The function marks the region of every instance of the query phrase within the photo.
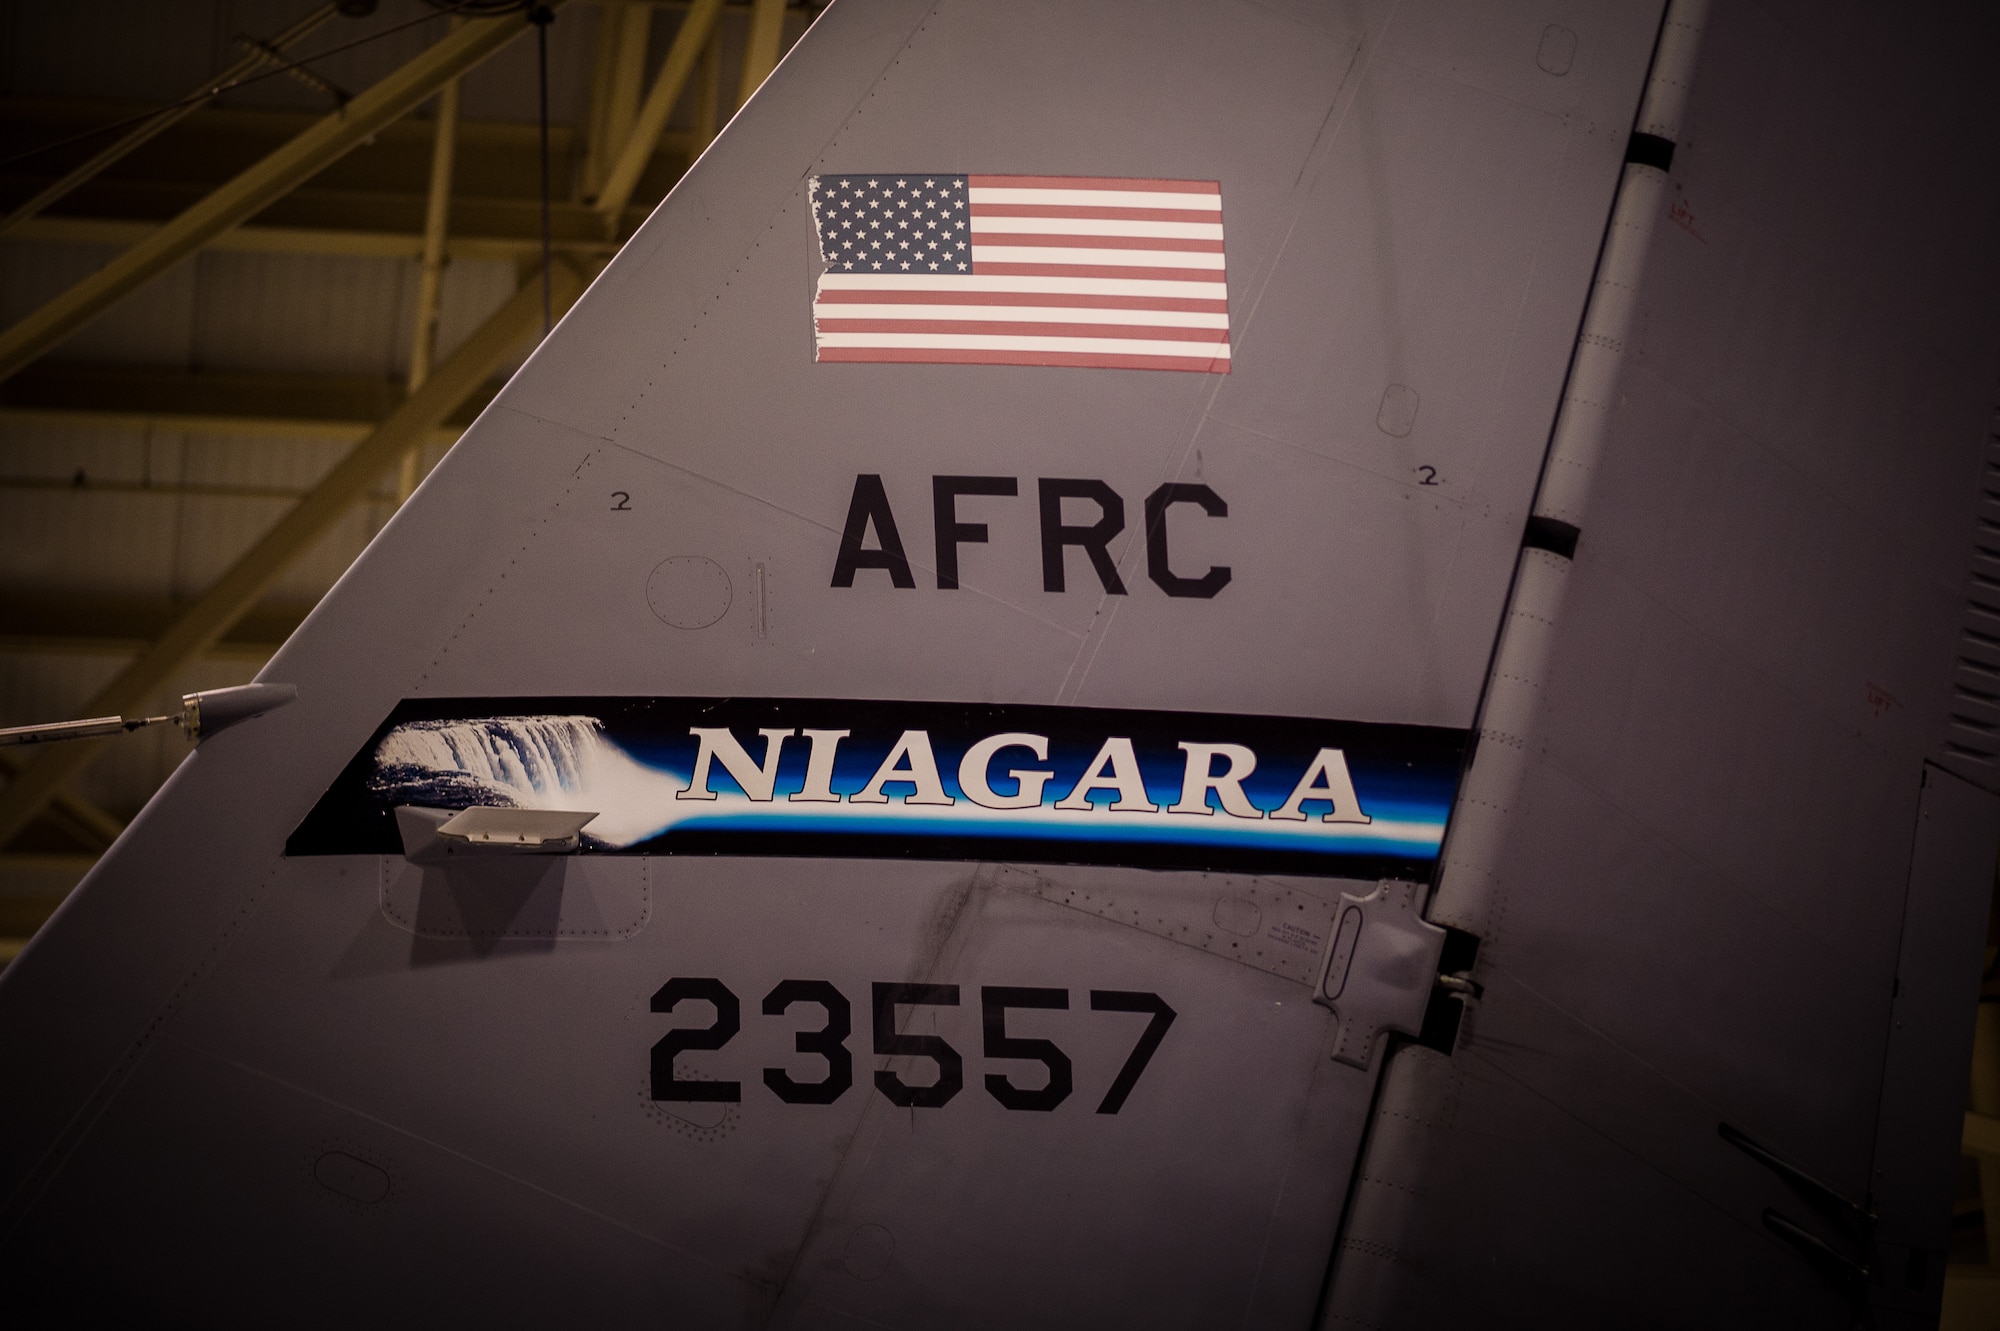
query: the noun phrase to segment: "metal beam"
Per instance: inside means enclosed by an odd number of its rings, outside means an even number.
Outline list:
[[[589,0],[607,11],[631,7],[642,7],[664,12],[684,12],[692,8],[696,0]],[[804,0],[797,7],[810,14],[816,15],[827,7],[831,0]],[[746,12],[753,8],[755,0],[727,0],[724,6],[725,10],[736,12]]]
[[[1976,1155],[1983,1209],[1988,1220],[1985,1227],[1988,1263],[2000,1268],[2000,1005],[1983,1001],[1978,1004],[1970,1069],[1969,1102],[1971,1111],[1965,1119],[1964,1150]],[[1991,1144],[1996,1149],[1982,1150],[1975,1142]]]
[[[98,856],[87,854],[31,854],[0,854],[0,871],[58,873],[81,875],[94,865]]]
[[[1939,1331],[1989,1331],[2000,1324],[2000,1270],[1987,1267],[1954,1265],[1946,1268]]]
[[[460,109],[460,80],[454,79],[441,91],[436,119],[422,254],[407,386],[410,393],[418,392],[429,375],[434,356],[445,261],[444,247],[449,215],[457,127]],[[399,505],[414,491],[420,478],[421,442],[407,451],[400,463],[396,494]],[[454,31],[463,21],[453,18]]]
[[[124,825],[122,821],[87,799],[65,790],[58,793],[41,815],[77,843],[102,850],[114,842]]]
[[[189,604],[163,595],[12,591],[0,592],[0,652],[17,653],[136,656],[158,639]],[[312,609],[312,600],[262,601],[248,611],[204,654],[207,658],[262,663],[278,648]]]
[[[242,224],[211,239],[203,248],[216,251],[299,252],[420,260],[434,141],[434,121],[410,118],[388,125],[376,138]],[[26,222],[9,240],[124,246],[138,244],[217,187],[239,168],[267,155],[316,122],[314,117],[294,112],[215,109],[193,118],[149,147],[133,167],[114,170],[85,186],[53,212]],[[457,133],[447,260],[540,258],[538,139],[534,127],[461,118]],[[120,116],[127,108],[121,103],[0,99],[0,140],[56,137]],[[573,254],[608,254],[617,248],[601,214],[588,203],[558,198],[551,207],[552,245]],[[664,131],[641,177],[644,184],[671,180],[703,145],[689,129]],[[551,148],[557,175],[571,174],[583,139],[563,125],[551,128]],[[615,234],[627,235],[644,219],[653,200],[649,193],[628,203]]]
[[[419,222],[421,199],[332,200],[331,211],[351,226],[241,226],[222,234],[200,247],[215,252],[302,254],[421,260],[423,243]],[[537,228],[528,224],[535,205],[459,199],[456,212],[477,215],[490,224],[474,231],[474,217],[461,217],[460,232],[446,239],[446,260],[539,261],[540,243]],[[23,224],[12,238],[50,243],[129,246],[145,242],[163,229],[159,223],[107,218],[40,217]],[[617,233],[609,237],[600,214],[584,205],[553,204],[554,251],[583,258],[607,258],[646,215],[643,209],[628,208]]]
[[[601,13],[599,43],[606,55],[601,71],[603,82],[593,87],[596,117],[591,127],[584,173],[584,198],[594,204],[635,121],[644,89],[645,70],[651,30],[651,10],[643,5],[627,5]]]
[[[419,285],[408,382],[410,393],[419,390],[429,375],[436,348],[436,336],[443,275],[446,261],[445,242],[449,218],[457,128],[461,100],[459,80],[453,79],[441,93],[434,131],[434,147],[427,200]]]
[[[124,822],[91,801],[67,791],[59,791],[44,814],[59,830],[80,844],[101,849],[110,845],[124,828]],[[25,765],[26,759],[10,753],[0,755],[0,771],[4,771],[10,779]]]
[[[374,423],[361,418],[350,421],[287,416],[260,416],[225,413],[195,414],[172,412],[122,412],[89,408],[10,407],[0,404],[0,421],[68,428],[107,428],[251,438],[273,441],[312,440],[353,443],[368,435]],[[425,442],[432,447],[448,447],[462,432],[462,425],[448,424],[431,432]],[[88,488],[95,483],[88,481],[78,489]]]
[[[168,627],[161,636],[82,709],[92,715],[125,711],[151,699],[184,666],[214,643],[371,487],[382,472],[505,364],[521,341],[540,326],[543,292],[529,281],[431,375],[430,379],[331,471]],[[69,778],[85,768],[103,741],[75,741],[51,746],[31,760],[0,795],[0,847],[16,836]],[[560,310],[572,303],[588,281],[584,269],[560,259],[550,275],[550,298]]]
[[[702,153],[714,139],[720,127],[720,104],[722,96],[722,42],[719,24],[705,44],[696,76],[694,113],[695,119],[689,151],[690,163]]]
[[[0,631],[0,652],[19,655],[86,657],[91,656],[132,657],[149,647],[151,639],[130,634],[102,637],[49,637]],[[230,640],[217,643],[198,655],[200,660],[235,662],[261,669],[283,642],[251,643]]]
[[[468,22],[301,135],[208,196],[149,237],[0,335],[0,379],[5,379],[92,319],[116,300],[218,235],[246,220],[436,92],[445,83],[479,64],[529,27],[519,15]]]
[[[48,476],[0,477],[0,492],[33,492],[70,497],[110,494],[174,497],[228,498],[258,500],[284,499],[297,500],[307,493],[306,487],[223,483],[165,482],[150,480],[106,479]],[[379,498],[399,504],[408,497],[398,490],[385,495],[372,492],[367,496],[371,500]]]
[[[295,439],[359,441],[405,398],[404,386],[387,376],[293,374],[264,372],[192,371],[154,366],[108,365],[43,361],[0,385],[0,419],[83,427],[105,426],[284,440]],[[432,444],[450,442],[491,397],[490,387],[481,386],[425,440]],[[0,444],[0,474],[5,472],[6,447]]]
[[[598,212],[615,226],[655,149],[722,8],[722,0],[695,0],[676,35],[660,70],[620,149],[595,202]]]
[[[84,186],[55,215],[118,216],[164,222],[318,124],[325,117],[308,111],[223,106],[208,108],[149,145],[141,155]],[[409,197],[420,217],[434,141],[432,120],[410,116],[383,126],[366,145],[331,164],[303,188],[333,193],[391,193]],[[459,187],[474,196],[539,200],[540,132],[535,124],[461,117]],[[0,97],[0,138],[15,141],[70,137],[131,113],[133,104],[114,100]],[[558,170],[568,173],[585,140],[575,127],[558,121],[550,125],[550,148]],[[41,183],[38,157],[0,173],[0,188],[22,194]],[[52,172],[60,165],[59,154],[57,160],[40,169]]]
[[[1962,1139],[1962,1149],[1964,1153],[1987,1159],[2000,1158],[2000,1118],[1968,1110],[1964,1116]]]
[[[192,100],[235,81],[271,61],[271,52],[279,53],[321,26],[337,12],[334,3],[325,5],[263,43],[262,47],[192,92],[182,104],[163,111],[68,172],[8,213],[0,223],[0,233],[4,233],[40,213],[147,142],[208,104],[207,98]]]
[[[783,34],[786,0],[753,0],[737,104],[737,109],[744,105],[777,65],[783,48]]]
[[[0,937],[11,939],[24,939],[31,936],[57,907],[63,898],[60,894],[10,895],[0,895]],[[35,864],[36,868],[46,873],[54,865]],[[20,857],[0,857],[0,867],[9,861]],[[39,861],[51,857],[34,857]]]
[[[582,125],[585,158],[581,168],[570,173],[572,185],[572,201],[583,201],[594,194],[602,154],[609,88],[619,51],[618,35],[621,24],[621,9],[600,5],[593,25],[592,70],[588,84],[588,101]]]
[[[12,960],[53,913],[95,861],[94,855],[33,855],[0,855],[0,874],[12,877],[23,874],[59,875],[70,880],[59,890],[51,892],[46,889],[29,893],[10,891],[0,895],[0,968]]]
[[[95,861],[95,856],[81,855],[0,855],[0,875],[11,871],[44,875],[56,873],[72,877],[72,882],[59,892],[9,893],[0,894],[0,967],[10,962],[25,946]]]

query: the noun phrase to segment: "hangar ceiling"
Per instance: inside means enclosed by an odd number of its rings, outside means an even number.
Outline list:
[[[773,0],[579,0],[550,4],[543,34],[512,0],[96,0],[0,8],[0,724],[176,709],[181,693],[249,681],[526,353],[543,327],[542,51],[546,39],[546,240],[554,316],[631,233],[812,20],[821,5]],[[176,729],[161,727],[106,743],[0,750],[0,964],[9,959],[191,748]]]

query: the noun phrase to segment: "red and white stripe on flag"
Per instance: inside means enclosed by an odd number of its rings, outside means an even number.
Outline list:
[[[819,362],[965,363],[1229,372],[1231,357],[1220,189],[1216,182],[1069,177],[971,175],[960,177],[816,177],[813,182],[823,255],[836,259],[819,278],[813,308]],[[963,264],[866,262],[836,237],[922,233],[937,203],[906,204],[933,197],[963,210],[970,247],[970,271]],[[822,179],[827,199],[859,198],[861,211],[835,215],[831,202],[821,217]]]

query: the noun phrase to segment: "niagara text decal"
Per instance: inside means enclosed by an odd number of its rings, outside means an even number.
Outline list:
[[[1312,719],[1022,705],[788,699],[536,698],[404,701],[361,749],[288,841],[288,854],[398,854],[397,806],[455,810],[477,805],[591,813],[583,853],[783,855],[973,859],[1296,872],[1359,877],[1425,877],[1442,840],[1466,739],[1462,730]]]

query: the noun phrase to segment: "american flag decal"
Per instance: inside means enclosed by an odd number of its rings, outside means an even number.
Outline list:
[[[1159,369],[1228,373],[1230,350],[1220,190],[1216,182],[1064,177],[880,173],[815,176],[810,181],[813,216],[823,263],[813,305],[817,361],[952,363]]]

